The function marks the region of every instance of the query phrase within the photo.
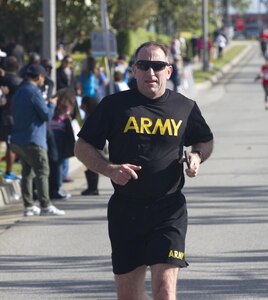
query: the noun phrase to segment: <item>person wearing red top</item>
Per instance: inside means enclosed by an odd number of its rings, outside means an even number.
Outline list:
[[[268,60],[267,58],[265,64],[261,66],[261,71],[259,77],[260,78],[262,79],[262,84],[264,89],[265,95],[265,100],[264,98],[265,104],[265,109],[268,110]]]

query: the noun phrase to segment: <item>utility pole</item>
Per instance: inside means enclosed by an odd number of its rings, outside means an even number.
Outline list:
[[[49,58],[53,67],[51,71],[51,78],[55,84],[56,86],[56,69],[55,71],[56,65],[55,53],[56,49],[56,0],[43,0],[42,4],[43,6],[43,31],[42,52],[42,57],[45,58]]]
[[[208,51],[208,0],[202,0],[202,22],[203,40],[203,71],[207,71],[209,70]]]
[[[109,81],[110,89],[110,93],[113,93],[114,87],[113,83],[113,79],[112,70],[110,64],[110,40],[109,21],[108,17],[106,0],[101,0],[101,13],[102,21],[103,37],[105,48],[106,56],[108,61],[107,66],[109,74],[110,79]]]

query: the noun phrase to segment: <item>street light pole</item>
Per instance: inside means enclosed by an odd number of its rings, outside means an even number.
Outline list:
[[[56,46],[56,0],[43,0],[43,31],[42,52],[42,57],[45,58],[49,58],[53,67],[51,71],[51,78],[55,84],[56,86],[56,69],[55,71],[56,62],[55,56]]]
[[[209,67],[208,54],[208,1],[206,0],[202,0],[202,20],[203,38],[203,71],[208,71]]]
[[[108,17],[106,0],[101,0],[101,15],[102,19],[103,37],[104,42],[107,61],[108,61],[107,66],[109,74],[110,79],[109,83],[110,89],[110,93],[113,93],[114,87],[112,77],[112,72],[111,67],[109,63],[110,55],[110,44],[109,40],[110,38],[109,25],[109,21]]]

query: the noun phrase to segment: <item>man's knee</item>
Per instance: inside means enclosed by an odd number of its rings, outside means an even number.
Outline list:
[[[178,267],[164,264],[160,264],[151,267],[152,271],[152,279],[153,295],[153,299],[162,299],[175,300],[176,298],[176,289],[177,281]]]

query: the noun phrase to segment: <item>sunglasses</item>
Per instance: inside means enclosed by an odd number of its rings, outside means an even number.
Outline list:
[[[164,69],[165,69],[165,67],[170,65],[169,63],[161,61],[152,61],[144,60],[140,60],[135,63],[135,64],[139,70],[146,71],[148,71],[150,67],[151,68],[155,71],[160,71]]]

